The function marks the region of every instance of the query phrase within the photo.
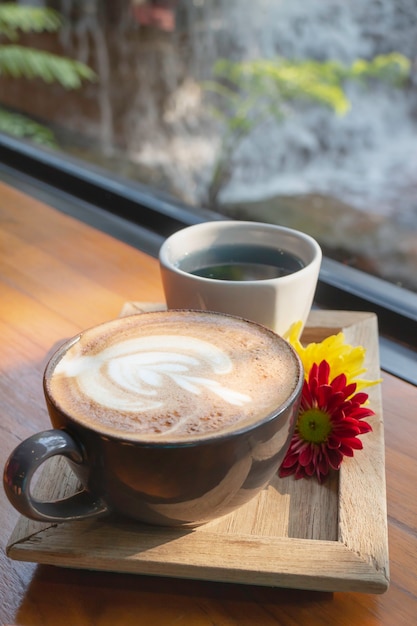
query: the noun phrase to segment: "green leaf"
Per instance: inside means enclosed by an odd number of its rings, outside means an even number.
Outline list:
[[[0,46],[0,75],[5,75],[14,78],[29,78],[27,79],[39,78],[48,83],[57,82],[67,89],[78,89],[82,84],[82,80],[95,80],[95,74],[90,68],[83,63],[55,55],[51,53],[9,44],[9,45]]]
[[[0,108],[0,132],[6,133],[15,137],[29,139],[39,144],[50,147],[58,147],[53,134],[47,127],[46,127],[26,117],[19,114],[12,113]]]
[[[362,59],[358,59],[352,64],[351,71],[352,78],[374,78],[400,86],[410,74],[411,64],[409,59],[398,53],[395,52],[387,55],[378,55],[368,62]]]
[[[24,6],[12,3],[4,3],[0,5],[0,33],[11,39],[16,39],[18,31],[26,32],[44,32],[42,31],[56,32],[61,27],[61,20],[59,14],[51,9],[39,7]]]
[[[226,81],[228,90],[234,94],[235,102],[239,101],[235,94],[240,94],[241,102],[252,97],[254,108],[258,106],[257,101],[265,100],[278,103],[279,119],[283,114],[282,103],[294,103],[298,101],[314,102],[330,108],[337,114],[344,115],[351,107],[345,92],[345,81],[350,80],[363,81],[373,78],[399,85],[408,75],[410,70],[410,60],[396,52],[388,55],[380,55],[369,61],[358,59],[349,67],[332,60],[321,62],[309,59],[305,60],[291,60],[281,57],[243,62],[235,62],[225,59],[218,60],[214,66],[213,71],[218,81]],[[216,93],[228,96],[223,85]],[[229,97],[229,104],[234,104]],[[210,91],[215,91],[212,86]]]

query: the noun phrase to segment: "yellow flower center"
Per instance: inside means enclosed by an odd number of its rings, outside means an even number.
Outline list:
[[[298,431],[302,439],[308,442],[315,443],[324,443],[327,439],[332,429],[329,415],[325,412],[317,408],[311,408],[300,414],[297,425]]]

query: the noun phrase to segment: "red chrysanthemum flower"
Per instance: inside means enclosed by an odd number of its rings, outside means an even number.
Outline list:
[[[304,383],[300,408],[296,428],[286,455],[278,473],[282,477],[294,474],[296,479],[307,478],[315,475],[321,484],[331,469],[338,470],[345,456],[353,456],[355,450],[362,449],[363,445],[358,436],[372,430],[372,426],[363,419],[374,414],[374,410],[361,406],[368,400],[368,394],[362,392],[356,393],[357,382],[347,383],[347,376],[343,373],[338,375],[330,383],[330,366],[325,359],[318,364],[313,364]]]

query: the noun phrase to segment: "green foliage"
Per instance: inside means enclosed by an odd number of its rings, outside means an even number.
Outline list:
[[[233,154],[241,140],[263,121],[271,118],[279,122],[297,105],[317,104],[328,108],[338,115],[344,115],[351,109],[351,104],[346,94],[346,83],[351,80],[364,84],[373,80],[388,82],[395,86],[400,86],[408,76],[410,71],[410,60],[398,53],[373,57],[370,61],[358,59],[348,66],[336,61],[290,60],[282,57],[242,62],[235,62],[225,59],[218,60],[213,68],[214,80],[205,82],[202,87],[216,96],[217,104],[212,110],[215,117],[223,121],[224,129],[220,153],[214,168],[209,194],[209,204],[214,205],[221,187],[230,175]]]
[[[387,55],[380,55],[376,57],[370,62],[365,61],[362,59],[357,59],[352,65],[350,69],[350,73],[346,78],[365,79],[370,79],[375,78],[386,82],[390,82],[395,86],[401,86],[408,77],[410,73],[411,65],[410,60],[399,53],[394,52]]]
[[[50,9],[18,5],[11,3],[0,4],[0,33],[10,39],[15,41],[18,37],[18,32],[43,32],[45,31],[54,32],[58,31],[61,25],[61,20],[59,15],[54,11]]]
[[[83,81],[91,81],[95,79],[95,73],[86,65],[78,61],[56,55],[48,52],[22,46],[15,43],[18,39],[20,32],[57,32],[61,26],[61,19],[58,13],[50,9],[37,7],[24,6],[11,3],[0,4],[0,36],[10,42],[0,45],[0,76],[10,77],[14,79],[39,79],[48,84],[57,83],[66,89],[78,89],[82,87]],[[23,116],[8,112],[0,108],[0,131],[20,137],[25,137],[42,144],[51,146],[56,144],[51,131]]]
[[[358,59],[350,66],[346,66],[336,61],[327,61],[321,62],[309,59],[300,61],[292,61],[281,57],[271,60],[265,59],[243,62],[234,62],[224,59],[219,60],[214,67],[216,82],[206,84],[206,88],[226,96],[232,106],[242,106],[242,99],[251,102],[253,106],[260,106],[272,114],[284,114],[288,104],[302,101],[316,103],[328,107],[338,114],[344,114],[349,110],[351,105],[345,93],[345,83],[349,80],[368,80],[372,78],[399,84],[409,75],[410,61],[398,53],[378,56],[369,61]],[[221,90],[215,87],[220,84]]]
[[[15,137],[32,139],[38,143],[50,147],[55,147],[56,143],[53,134],[49,129],[42,125],[37,123],[26,117],[15,113],[12,113],[0,107],[0,131],[11,135]]]
[[[47,83],[53,83],[57,82],[67,89],[79,89],[82,85],[83,79],[89,80],[93,80],[94,76],[94,72],[87,66],[80,62],[55,55],[46,51],[34,50],[17,45],[8,45],[6,46],[0,46],[0,75],[9,76],[13,78],[25,78],[30,79],[39,78]]]

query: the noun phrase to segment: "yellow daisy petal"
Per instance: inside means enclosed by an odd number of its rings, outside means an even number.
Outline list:
[[[303,364],[305,373],[306,380],[314,363],[319,364],[325,359],[330,366],[332,380],[342,373],[346,376],[347,384],[354,382],[357,384],[357,390],[373,385],[378,384],[382,380],[367,380],[358,378],[367,371],[364,365],[366,351],[363,346],[352,346],[346,343],[343,332],[328,337],[319,343],[311,343],[303,346],[300,340],[302,324],[301,322],[297,322],[290,327],[285,337],[297,352]]]

